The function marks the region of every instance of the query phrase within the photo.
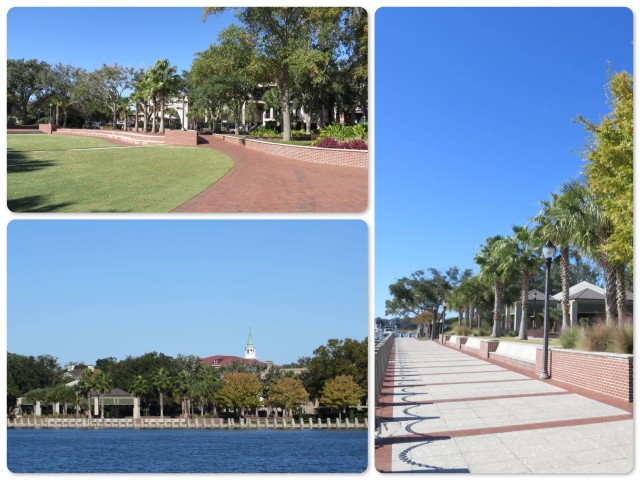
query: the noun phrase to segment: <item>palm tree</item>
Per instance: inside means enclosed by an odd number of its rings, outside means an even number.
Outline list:
[[[97,371],[94,378],[94,389],[98,392],[100,405],[101,419],[104,419],[104,395],[112,390],[112,381],[108,374],[102,371]]]
[[[134,379],[129,390],[131,394],[135,396],[137,400],[137,411],[134,412],[134,418],[140,418],[141,395],[145,394],[149,389],[149,384],[147,380],[141,375],[137,375]]]
[[[527,225],[523,227],[513,226],[513,236],[504,238],[501,243],[502,250],[501,255],[503,261],[502,268],[508,271],[516,271],[520,273],[521,287],[520,295],[521,297],[521,318],[518,335],[518,339],[527,339],[528,297],[531,273],[541,265],[541,260],[538,251],[540,242],[536,236],[537,231],[529,229]]]
[[[542,209],[532,220],[537,222],[541,238],[548,239],[558,248],[560,255],[560,264],[562,299],[562,329],[570,328],[570,303],[569,298],[570,278],[570,256],[580,257],[577,249],[573,247],[573,242],[577,229],[581,228],[583,214],[580,209],[581,205],[580,196],[564,191],[561,195],[553,193],[550,201],[541,201]]]
[[[170,390],[172,382],[168,371],[162,367],[157,370],[152,379],[152,385],[157,389],[159,396],[160,410],[160,414],[161,418],[164,418],[163,414],[164,402],[164,393]]]
[[[504,252],[502,245],[504,237],[498,235],[496,236],[487,238],[479,253],[475,256],[474,260],[480,267],[480,274],[481,278],[489,279],[493,282],[494,298],[493,321],[492,337],[501,337],[501,315],[505,281],[509,278],[510,271],[504,268],[505,260],[503,256]]]
[[[153,86],[153,91],[159,101],[160,107],[160,124],[159,133],[164,133],[165,128],[164,123],[164,118],[166,103],[177,90],[179,85],[180,78],[177,73],[177,67],[169,65],[169,60],[165,59],[156,61],[155,65],[149,71],[150,79]]]
[[[191,385],[193,384],[193,379],[191,373],[187,370],[181,370],[178,374],[177,382],[175,388],[175,397],[181,401],[182,415],[185,418],[187,418],[189,410]]]
[[[605,312],[607,326],[616,323],[617,313],[617,304],[616,265],[610,258],[605,248],[613,229],[611,222],[604,214],[593,194],[590,190],[584,177],[562,184],[562,194],[572,197],[570,201],[577,206],[578,213],[575,219],[576,227],[573,231],[573,242],[582,252],[593,260],[602,268],[605,286]],[[563,221],[567,221],[567,217],[563,217]]]
[[[87,416],[90,420],[92,417],[91,394],[95,387],[95,380],[96,372],[92,370],[87,368],[82,372],[81,376],[77,385],[78,390],[82,393],[87,396]]]

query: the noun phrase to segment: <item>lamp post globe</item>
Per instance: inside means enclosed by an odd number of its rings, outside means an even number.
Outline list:
[[[545,259],[545,287],[544,310],[543,341],[543,355],[542,370],[540,374],[540,379],[549,379],[550,377],[548,371],[548,355],[549,313],[550,276],[551,261],[555,255],[556,248],[549,239],[543,247],[543,256]]]

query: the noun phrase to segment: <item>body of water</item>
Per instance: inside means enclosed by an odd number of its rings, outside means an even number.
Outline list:
[[[367,430],[152,430],[148,429],[132,430],[34,429],[7,429],[7,460],[9,471],[16,473],[235,473],[291,472],[306,473],[363,472],[367,466]]]

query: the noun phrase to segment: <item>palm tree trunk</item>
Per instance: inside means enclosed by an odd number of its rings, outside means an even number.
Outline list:
[[[626,288],[624,276],[625,266],[618,266],[616,269],[616,301],[618,320],[618,325],[622,326],[625,321],[626,315]]]
[[[563,318],[562,325],[562,329],[569,328],[571,327],[570,322],[570,303],[569,299],[570,277],[569,254],[570,254],[569,245],[560,247],[561,261],[561,268],[562,298],[562,312]]]
[[[102,393],[99,398],[100,400],[101,418],[102,419],[104,419],[104,396]]]
[[[143,133],[147,133],[148,129],[148,104],[145,102],[143,106]]]
[[[159,133],[160,133],[164,134],[165,130],[165,123],[164,119],[165,113],[165,103],[164,96],[161,100],[160,109],[160,118],[159,120],[160,124],[159,129]]]
[[[164,418],[163,413],[163,394],[160,390],[159,396],[160,406],[160,417],[163,418]]]
[[[525,270],[522,271],[521,290],[521,315],[518,339],[528,339],[527,332],[527,327],[528,301],[529,279],[529,272]]]
[[[289,94],[289,75],[288,66],[285,64],[283,67],[282,80],[281,99],[283,122],[283,141],[290,141],[291,137],[291,128],[289,110],[290,107],[289,102],[290,99]]]
[[[605,306],[606,324],[609,326],[616,324],[617,317],[616,306],[616,275],[615,268],[608,259],[602,257],[600,263],[603,269],[605,289]]]
[[[151,132],[154,133],[156,132],[157,117],[156,106],[156,102],[154,99],[152,109],[152,123]]]
[[[500,312],[501,314],[503,287],[501,281],[496,277],[494,285],[494,303],[493,324],[493,328],[492,332],[491,337],[500,337],[501,335]]]

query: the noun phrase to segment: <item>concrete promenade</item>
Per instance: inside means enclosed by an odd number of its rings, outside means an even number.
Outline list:
[[[549,380],[545,381],[500,366],[428,340],[422,341],[411,338],[397,338],[388,366],[376,414],[376,468],[383,472],[484,473],[492,474],[509,473],[628,473],[633,467],[633,427],[632,404],[609,397],[592,395]]]

